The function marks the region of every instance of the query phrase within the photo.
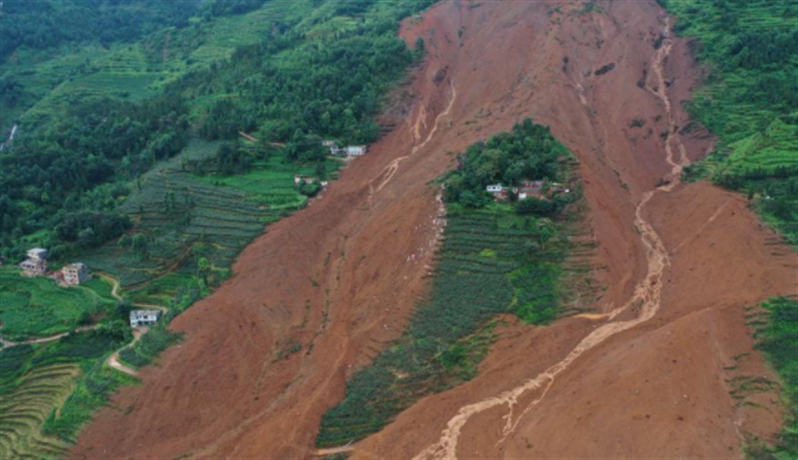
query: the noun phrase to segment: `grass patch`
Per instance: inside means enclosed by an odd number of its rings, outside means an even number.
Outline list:
[[[180,335],[170,331],[165,327],[165,322],[162,322],[153,327],[133,346],[125,349],[120,352],[120,360],[134,368],[140,368],[152,363],[155,358],[163,351],[173,344],[180,340]]]
[[[758,458],[789,459],[798,458],[798,301],[790,298],[773,298],[763,304],[766,320],[755,329],[756,347],[762,351],[781,379],[782,395],[784,406],[788,409],[785,426],[774,446],[749,446],[749,458]]]
[[[76,442],[79,431],[92,417],[95,411],[107,404],[109,398],[118,387],[137,383],[137,379],[105,366],[101,360],[85,367],[83,377],[78,381],[76,386],[59,410],[53,409],[42,427],[42,434],[48,436],[54,436],[67,442],[72,443]]]
[[[676,17],[675,31],[681,36],[696,39],[693,46],[699,59],[711,72],[701,88],[696,91],[689,107],[691,114],[721,140],[712,155],[701,164],[688,168],[686,172],[689,180],[709,178],[718,184],[747,193],[765,221],[782,234],[793,247],[798,248],[798,126],[798,49],[795,45],[798,34],[798,7],[794,2],[756,0],[741,2],[726,0],[706,3],[696,0],[657,0]]]
[[[29,278],[21,276],[16,269],[2,268],[0,272],[0,319],[3,323],[2,336],[9,340],[22,340],[32,337],[43,337],[70,331],[77,327],[80,320],[85,314],[96,314],[115,304],[109,293],[104,295],[105,289],[100,282],[94,282],[86,287],[63,288],[48,278]],[[91,288],[98,288],[100,292]]]

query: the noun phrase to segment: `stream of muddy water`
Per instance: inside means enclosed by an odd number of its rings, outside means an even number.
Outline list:
[[[615,335],[649,321],[660,310],[663,274],[670,261],[668,253],[659,235],[643,215],[643,210],[655,194],[669,192],[678,185],[682,170],[688,161],[685,149],[676,133],[677,125],[666,88],[663,66],[674,44],[670,36],[670,21],[666,19],[663,45],[657,50],[653,65],[653,73],[656,79],[655,86],[647,82],[647,89],[662,101],[669,123],[669,135],[665,142],[666,159],[672,170],[665,179],[666,184],[644,193],[636,209],[634,224],[639,233],[646,252],[648,272],[645,278],[638,283],[632,296],[624,305],[607,314],[608,322],[600,326],[583,339],[565,358],[541,374],[502,394],[462,407],[448,423],[437,442],[431,445],[415,456],[414,460],[456,459],[459,438],[466,423],[474,416],[496,407],[506,406],[508,412],[503,416],[504,422],[502,435],[497,444],[501,444],[514,432],[521,420],[545,398],[558,376],[583,354]],[[633,320],[615,321],[618,315],[630,309],[637,314]],[[522,408],[518,407],[522,397],[531,395],[537,391],[539,396]],[[678,160],[674,152],[674,143],[679,152]]]

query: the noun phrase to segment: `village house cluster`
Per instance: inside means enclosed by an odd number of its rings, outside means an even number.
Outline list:
[[[322,142],[323,146],[329,148],[331,155],[338,156],[344,156],[348,158],[360,157],[367,153],[367,146],[356,146],[338,147],[336,141],[332,140],[326,140]]]
[[[23,276],[31,277],[48,276],[60,284],[67,286],[77,286],[91,278],[87,267],[84,263],[74,263],[66,265],[60,270],[52,271],[48,273],[48,263],[47,261],[49,253],[47,249],[41,248],[33,248],[27,251],[27,258],[20,265]]]
[[[549,199],[555,195],[560,194],[566,194],[570,193],[570,189],[561,184],[542,181],[524,181],[519,187],[507,187],[501,184],[488,185],[485,190],[494,196],[497,201],[507,200],[510,193],[515,194],[519,200],[525,200],[531,197],[542,199]]]

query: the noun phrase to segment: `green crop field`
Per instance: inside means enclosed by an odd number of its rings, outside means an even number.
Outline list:
[[[0,459],[31,459],[64,457],[69,449],[69,444],[58,438],[41,434],[41,429],[54,407],[60,407],[72,391],[79,369],[75,364],[57,364],[48,366],[39,367],[27,374],[13,390],[0,392]]]
[[[147,173],[139,182],[139,187],[119,209],[130,216],[135,224],[129,235],[144,235],[147,242],[146,254],[136,254],[132,246],[124,241],[114,241],[84,256],[83,260],[92,268],[114,274],[129,291],[132,299],[138,302],[165,305],[179,293],[196,285],[199,258],[208,259],[218,275],[230,268],[235,257],[246,244],[262,233],[268,223],[278,220],[306,204],[308,198],[299,193],[294,183],[294,174],[314,174],[314,169],[287,162],[281,154],[272,155],[267,162],[256,162],[249,173],[227,176],[194,174],[186,164],[214,157],[219,144],[195,139],[183,154]],[[330,159],[327,168],[332,176],[343,163]]]
[[[357,373],[347,384],[346,398],[324,415],[317,443],[321,447],[344,445],[380,430],[400,412],[424,396],[443,391],[475,376],[477,367],[493,340],[494,317],[502,313],[513,313],[534,324],[545,324],[563,314],[560,265],[564,256],[564,245],[554,240],[532,254],[530,242],[540,240],[546,220],[515,215],[508,206],[495,206],[479,211],[450,206],[442,248],[439,253],[431,297],[419,308],[404,336],[379,356],[372,365]]]
[[[81,316],[85,313],[94,314],[113,304],[113,300],[85,287],[62,288],[53,281],[45,278],[29,278],[19,275],[17,269],[1,269],[0,274],[0,320],[3,324],[2,335],[6,340],[22,340],[32,337],[42,337],[70,331],[76,327]],[[103,286],[94,282],[93,286]]]

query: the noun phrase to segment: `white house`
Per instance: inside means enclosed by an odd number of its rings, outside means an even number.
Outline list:
[[[326,140],[322,141],[322,146],[329,148],[330,152],[330,154],[334,156],[337,155],[342,154],[344,149],[339,148],[336,141],[332,140]]]
[[[32,248],[27,253],[27,259],[20,264],[20,266],[23,270],[23,275],[32,277],[44,275],[47,269],[47,260],[48,252],[46,249],[38,248]]]
[[[158,322],[161,317],[162,313],[160,310],[134,310],[130,312],[130,323],[131,327],[135,328],[143,326],[149,326],[153,325]]]
[[[486,187],[486,191],[493,194],[499,194],[503,192],[504,188],[502,184],[496,184],[494,185],[489,185]]]
[[[294,179],[295,185],[310,184],[315,183],[317,179],[316,178],[311,176],[307,176],[295,175]]]
[[[86,265],[82,263],[73,263],[62,268],[63,282],[68,285],[79,285],[88,279],[88,271]]]
[[[32,260],[46,260],[49,254],[47,250],[42,248],[33,248],[27,251],[27,257]]]
[[[349,146],[342,150],[344,150],[345,155],[349,157],[356,157],[365,155],[367,152],[367,146]]]

